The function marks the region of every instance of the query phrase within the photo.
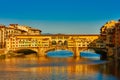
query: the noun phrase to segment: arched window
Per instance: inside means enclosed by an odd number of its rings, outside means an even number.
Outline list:
[[[64,45],[67,46],[68,44],[68,42],[66,41],[64,41]]]
[[[62,41],[60,41],[62,40],[58,41],[58,45],[60,46],[63,45]]]
[[[52,45],[56,45],[56,41],[52,41]]]

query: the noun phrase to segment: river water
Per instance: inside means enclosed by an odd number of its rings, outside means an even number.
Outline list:
[[[119,61],[113,60],[112,59],[106,60],[93,59],[89,59],[78,57],[77,58],[71,57],[54,57],[48,56],[50,57],[38,57],[40,58],[35,57],[29,58],[31,57],[17,58],[1,59],[0,62],[0,80],[120,80],[120,65]]]

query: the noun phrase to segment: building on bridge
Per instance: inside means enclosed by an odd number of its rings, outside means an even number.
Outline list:
[[[99,35],[97,34],[54,34],[44,35],[40,34],[42,35],[16,35],[12,36],[6,40],[6,49],[9,50],[27,49],[31,49],[37,52],[39,52],[37,53],[41,56],[42,54],[43,56],[46,55],[47,52],[53,50],[62,49],[72,51],[74,54],[74,56],[79,56],[80,52],[89,48],[93,47],[97,48],[101,48],[106,47],[101,43],[100,43],[99,39]]]

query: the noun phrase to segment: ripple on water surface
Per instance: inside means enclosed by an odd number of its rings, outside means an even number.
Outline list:
[[[114,63],[103,60],[99,60],[89,59],[77,57],[78,58],[70,57],[63,57],[65,58],[59,57],[60,58],[56,57],[42,57],[38,58],[17,58],[5,60],[0,61],[0,80],[90,80],[117,80],[118,78],[119,71],[118,74],[113,74],[115,69],[113,69],[115,65],[113,67],[113,64]],[[111,72],[111,70],[112,68],[113,70],[113,72]]]

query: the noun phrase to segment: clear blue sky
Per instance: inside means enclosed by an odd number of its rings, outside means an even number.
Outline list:
[[[0,24],[4,24],[7,25],[11,23],[17,23],[22,25],[26,25],[37,28],[41,29],[43,32],[44,33],[83,33],[87,34],[92,33],[99,33],[99,31],[100,27],[110,20],[118,20],[120,17],[120,0],[0,0]]]

